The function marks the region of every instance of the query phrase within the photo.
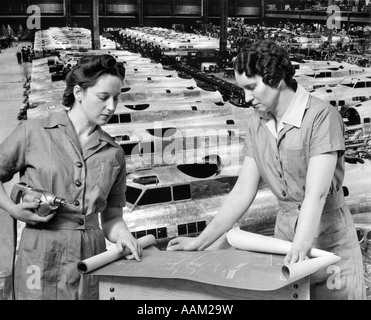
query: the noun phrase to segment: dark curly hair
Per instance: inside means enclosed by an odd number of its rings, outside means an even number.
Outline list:
[[[269,40],[262,40],[243,47],[238,55],[234,63],[234,69],[239,75],[244,73],[248,76],[253,76],[258,75],[262,77],[263,83],[272,87],[277,87],[280,81],[283,79],[287,85],[296,91],[297,87],[297,82],[293,77],[295,73],[295,69],[290,60],[287,51],[273,41]]]
[[[122,64],[117,62],[113,56],[106,54],[102,55],[82,57],[78,63],[66,76],[66,87],[63,96],[63,105],[70,108],[72,107],[75,101],[74,93],[73,92],[75,85],[79,85],[84,90],[95,85],[101,76],[106,75],[111,75],[116,76],[123,80],[125,77],[125,69]]]

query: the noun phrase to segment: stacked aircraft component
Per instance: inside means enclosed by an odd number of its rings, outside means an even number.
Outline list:
[[[146,45],[150,44],[155,47],[158,46],[165,55],[170,55],[176,53],[178,55],[186,55],[188,51],[203,50],[219,50],[219,39],[191,33],[179,32],[171,29],[155,27],[134,27],[121,30],[120,32],[122,36],[129,38],[132,43],[139,43],[142,45]],[[229,42],[227,47],[230,47]]]
[[[92,49],[91,32],[89,29],[83,28],[77,28],[65,27],[63,28],[53,27],[46,30],[40,30],[35,32],[34,49],[35,57],[43,57],[46,53],[67,50],[77,50],[84,51]],[[111,50],[115,50],[116,46],[115,42],[100,35],[100,45],[101,49]]]

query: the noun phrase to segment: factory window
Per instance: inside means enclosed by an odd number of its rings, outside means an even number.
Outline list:
[[[163,188],[150,189],[146,190],[143,195],[139,201],[138,205],[146,205],[162,203],[169,202],[171,201],[171,191],[170,187],[161,187]]]
[[[131,110],[141,111],[146,109],[151,105],[149,104],[138,104],[134,105],[125,105],[125,107]]]
[[[157,185],[159,182],[159,180],[157,176],[155,175],[151,175],[153,176],[147,176],[133,179],[133,182],[136,183],[144,185],[155,184]]]
[[[192,111],[197,111],[198,110],[196,106],[191,106]]]
[[[365,88],[365,82],[360,81],[358,82],[354,85],[354,88]]]
[[[323,78],[332,77],[332,76],[331,72],[320,72],[319,74],[315,75],[315,78]]]
[[[126,123],[131,122],[131,115],[128,113],[124,113],[119,115],[120,123]]]
[[[163,228],[158,228],[157,231],[157,238],[159,239],[163,238],[167,238],[167,228],[165,227],[161,227]]]
[[[145,130],[149,133],[154,136],[162,138],[165,138],[173,136],[177,131],[177,129],[173,127],[165,127],[165,128],[147,129]]]
[[[173,186],[173,197],[174,201],[184,200],[189,199],[191,199],[191,192],[189,183],[184,185],[181,185]]]
[[[134,237],[139,238],[140,238],[146,235],[146,231],[144,230],[136,232],[135,233]]]
[[[214,164],[207,164],[209,163],[203,164],[199,163],[201,164],[195,163],[197,164],[182,164],[177,166],[178,169],[185,174],[196,178],[207,178],[212,176],[218,173],[219,171],[218,165]]]
[[[125,141],[129,141],[130,139],[131,138],[127,135],[121,135],[119,136],[115,136],[115,140],[116,142]]]
[[[134,205],[139,197],[142,191],[141,189],[132,187],[131,186],[127,186],[126,193],[126,201],[131,204]]]
[[[124,151],[125,155],[129,156],[130,155],[135,154],[133,153],[138,154],[139,152],[139,144],[137,143],[129,143],[127,144],[120,144],[120,145]]]
[[[343,186],[342,189],[343,189],[344,197],[350,196],[349,195],[349,189],[345,186]]]
[[[129,114],[125,114],[125,113],[123,114],[115,114],[111,117],[107,123],[109,124],[113,124],[124,123],[131,122],[131,115]]]
[[[347,87],[353,88],[354,84],[352,83],[343,83],[345,84],[341,84]]]
[[[313,88],[316,89],[324,87],[326,85],[313,85]]]
[[[195,233],[198,233],[202,231],[206,228],[206,221],[197,221],[199,222],[195,222],[184,224],[178,225],[177,230],[178,228],[178,234],[179,236],[184,235]]]
[[[227,120],[226,123],[227,125],[231,125],[235,124],[234,120]]]
[[[167,228],[165,227],[161,227],[163,228],[156,228],[147,230],[135,231],[137,232],[132,232],[132,235],[137,239],[149,234],[152,234],[156,239],[167,238]]]
[[[116,114],[112,115],[112,116],[107,123],[108,124],[118,124],[119,122],[119,116]]]

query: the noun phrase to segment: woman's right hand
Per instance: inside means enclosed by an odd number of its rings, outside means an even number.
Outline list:
[[[53,218],[55,214],[56,213],[53,213],[49,215],[43,217],[38,215],[35,211],[39,206],[39,204],[36,200],[35,202],[22,202],[18,204],[16,204],[10,214],[14,219],[24,222],[31,225],[35,225],[38,223],[43,222],[47,222]]]
[[[198,250],[200,246],[198,237],[178,237],[169,241],[167,248],[168,251],[196,251]]]

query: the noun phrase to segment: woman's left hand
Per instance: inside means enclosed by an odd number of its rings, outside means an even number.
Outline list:
[[[296,247],[292,246],[289,252],[285,257],[284,260],[284,264],[287,265],[292,264],[297,262],[306,260],[307,258],[307,252],[308,250],[303,249],[305,248]]]
[[[142,252],[143,250],[141,245],[139,241],[135,238],[133,236],[128,230],[120,230],[116,244],[116,245],[119,251],[122,252],[126,246],[131,253],[124,258],[129,260],[136,259],[137,261],[141,261],[140,257],[142,256]]]

